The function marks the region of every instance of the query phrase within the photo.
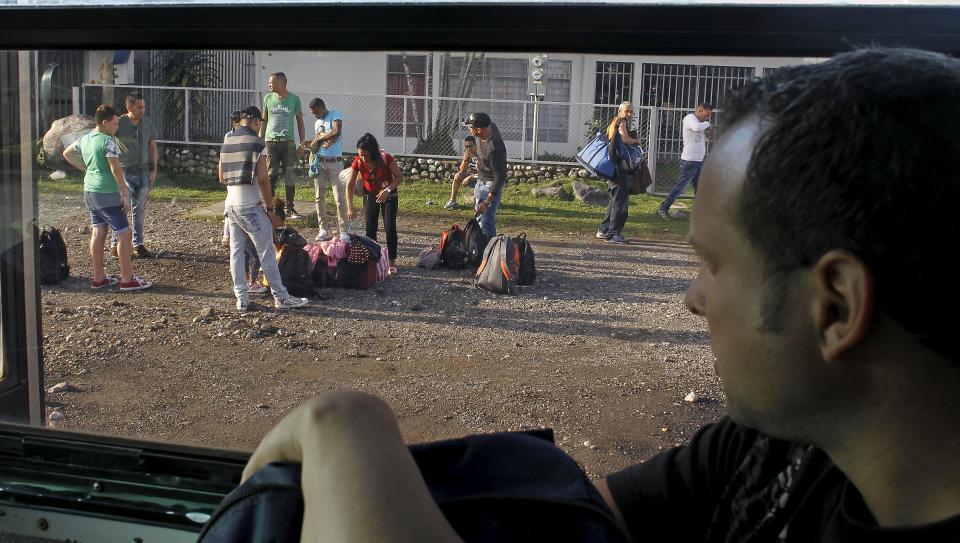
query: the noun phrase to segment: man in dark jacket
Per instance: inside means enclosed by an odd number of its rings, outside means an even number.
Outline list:
[[[476,184],[474,188],[475,210],[480,216],[478,221],[485,234],[490,238],[496,236],[496,213],[499,208],[506,180],[507,164],[506,149],[498,128],[491,120],[487,113],[477,112],[469,115],[464,124],[476,139],[477,168],[478,172]]]
[[[698,274],[685,296],[688,310],[707,319],[717,372],[724,385],[729,417],[700,431],[686,446],[678,447],[598,481],[597,488],[636,541],[735,542],[960,542],[960,357],[953,314],[960,302],[953,280],[960,274],[954,254],[960,242],[960,224],[953,209],[960,198],[960,134],[948,119],[960,118],[960,60],[918,50],[877,48],[849,52],[823,63],[785,67],[766,78],[746,83],[724,108],[729,130],[706,160],[690,226],[690,240],[699,257]],[[369,396],[342,393],[317,397],[281,422],[252,456],[245,475],[274,460],[302,459],[306,518],[336,520],[336,527],[322,527],[349,540],[395,540],[444,541],[457,537],[435,505],[402,440],[398,426],[387,404]]]

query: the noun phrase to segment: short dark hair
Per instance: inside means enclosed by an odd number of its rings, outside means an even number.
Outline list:
[[[475,143],[476,141],[475,137],[471,135],[467,135],[464,139],[464,142],[468,142]]]
[[[359,139],[357,143],[357,149],[361,149],[366,150],[376,165],[380,165],[382,160],[380,154],[380,146],[375,137],[369,133],[364,133]]]
[[[867,48],[841,54],[820,64],[785,67],[763,79],[747,83],[725,107],[725,117],[730,124],[756,118],[763,128],[752,152],[744,184],[732,215],[765,259],[768,271],[781,274],[811,266],[828,250],[847,249],[863,260],[873,275],[877,307],[926,346],[957,363],[960,352],[955,341],[955,326],[949,317],[958,305],[958,289],[948,287],[960,272],[954,260],[960,226],[954,206],[960,199],[960,134],[949,120],[960,118],[960,62],[945,55],[911,49]]]
[[[125,104],[128,109],[133,107],[138,100],[144,100],[143,95],[139,92],[134,92],[127,95],[125,99]]]
[[[241,116],[241,112],[242,111],[236,110],[231,113],[230,118],[232,124],[236,124],[240,122]]]
[[[287,78],[284,72],[275,72],[270,74],[270,76],[281,80],[286,84],[287,82]]]
[[[107,121],[111,120],[118,115],[117,111],[111,106],[106,104],[102,104],[97,107],[95,114],[95,122],[98,124]]]
[[[326,109],[325,103],[320,97],[316,97],[311,99],[308,106],[310,108],[321,108]]]
[[[715,109],[714,105],[708,102],[701,102],[698,107],[713,111]]]

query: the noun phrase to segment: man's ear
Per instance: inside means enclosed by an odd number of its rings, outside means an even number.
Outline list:
[[[869,331],[874,315],[875,298],[873,277],[869,267],[858,257],[846,250],[831,250],[823,255],[814,266],[815,295],[814,306],[814,322],[820,341],[820,347],[824,361],[833,362],[861,344]]]

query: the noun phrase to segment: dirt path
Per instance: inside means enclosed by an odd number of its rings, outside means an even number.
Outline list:
[[[705,324],[685,311],[681,297],[696,269],[691,249],[684,243],[642,242],[616,247],[594,240],[531,239],[537,253],[538,281],[515,297],[497,296],[473,288],[469,272],[430,271],[413,267],[418,253],[438,237],[435,227],[400,221],[400,274],[368,291],[328,290],[305,311],[277,313],[265,306],[241,318],[234,310],[226,250],[219,246],[220,224],[182,219],[192,205],[151,201],[146,236],[149,247],[163,252],[162,258],[135,261],[135,272],[155,282],[155,289],[137,293],[90,291],[86,237],[79,228],[87,222],[79,197],[58,195],[41,198],[41,220],[63,228],[74,276],[61,286],[43,288],[46,387],[66,381],[70,389],[47,395],[48,410],[64,414],[54,427],[247,450],[285,413],[317,392],[342,388],[362,389],[385,397],[398,414],[407,440],[424,441],[472,433],[547,426],[555,428],[558,443],[596,476],[649,457],[659,449],[686,441],[699,426],[722,416],[723,398],[713,367]],[[683,401],[692,390],[701,398],[694,403]],[[203,309],[212,308],[213,316],[200,318]],[[301,231],[312,240],[315,230]]]

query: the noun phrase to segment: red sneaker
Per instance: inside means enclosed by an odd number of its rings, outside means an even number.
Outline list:
[[[132,291],[148,289],[152,287],[152,283],[143,279],[139,277],[134,276],[130,282],[119,282],[119,291]]]
[[[96,290],[101,289],[112,286],[117,285],[120,280],[114,276],[110,275],[106,275],[104,279],[100,281],[91,281],[90,288]]]

